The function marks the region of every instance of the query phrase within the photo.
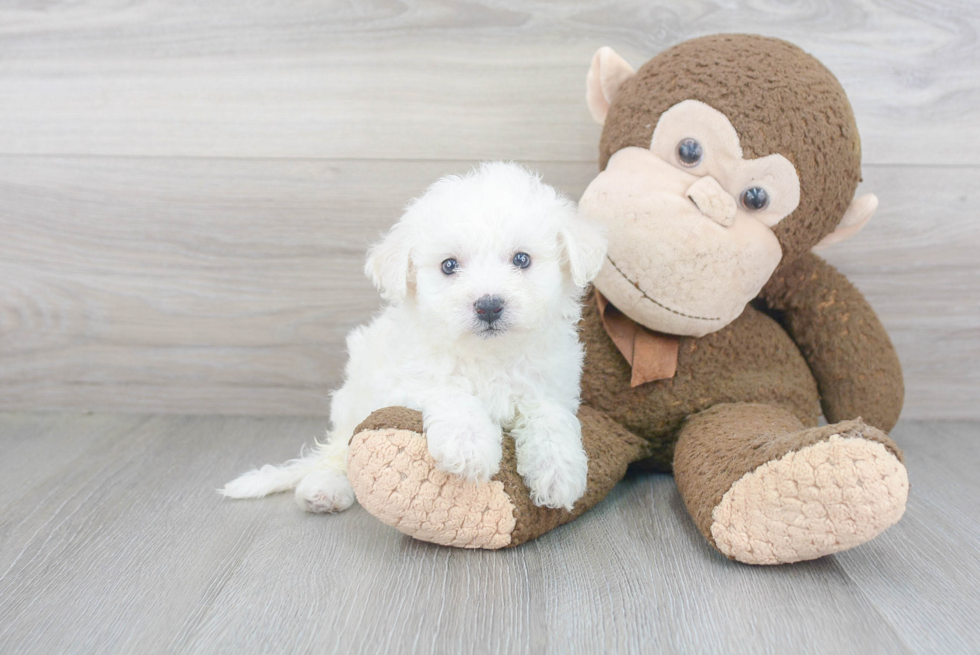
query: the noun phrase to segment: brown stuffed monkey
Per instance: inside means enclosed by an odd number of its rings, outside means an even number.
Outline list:
[[[577,517],[602,499],[634,463],[672,473],[695,524],[711,545],[730,558],[753,564],[776,564],[812,559],[862,544],[896,522],[904,512],[909,486],[901,452],[886,433],[897,422],[904,394],[899,358],[871,307],[846,278],[810,251],[857,233],[876,210],[875,196],[853,197],[860,178],[860,142],[850,104],[835,77],[814,58],[787,42],[757,36],[719,35],[686,41],[658,55],[636,71],[607,47],[595,54],[587,79],[587,101],[593,117],[603,125],[599,173],[580,199],[580,211],[609,228],[609,255],[589,297],[580,330],[586,349],[580,416],[589,463],[589,488],[571,511],[534,507],[518,472],[512,442],[506,438],[500,473],[488,484],[468,483],[436,470],[427,452],[419,413],[401,408],[378,410],[359,427],[350,445],[349,476],[360,503],[376,517],[419,539],[458,547],[495,548],[519,545]],[[830,424],[818,428],[821,412]]]

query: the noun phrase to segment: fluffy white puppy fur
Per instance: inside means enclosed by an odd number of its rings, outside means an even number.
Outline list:
[[[388,406],[403,406],[421,411],[429,450],[439,469],[476,481],[485,481],[499,471],[503,429],[515,438],[518,469],[538,506],[571,509],[586,489],[587,465],[577,413],[583,353],[577,334],[583,291],[598,273],[605,254],[605,239],[597,227],[578,218],[575,205],[521,166],[500,162],[484,164],[466,175],[442,177],[409,206],[400,221],[369,251],[365,271],[388,304],[368,325],[355,328],[346,339],[349,355],[343,386],[332,395],[329,438],[309,453],[278,467],[267,466],[244,474],[221,490],[226,497],[255,497],[295,488],[298,505],[314,513],[346,510],[356,499],[346,476],[347,446],[356,426],[373,411]]]

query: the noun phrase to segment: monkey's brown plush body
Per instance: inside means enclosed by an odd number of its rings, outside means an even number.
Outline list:
[[[589,108],[604,124],[599,175],[583,196],[580,210],[607,224],[611,232],[609,262],[595,285],[612,308],[603,313],[595,291],[588,296],[581,327],[586,352],[580,417],[589,464],[589,488],[572,512],[534,507],[519,475],[512,445],[507,444],[500,472],[488,486],[467,483],[437,471],[425,448],[420,415],[401,408],[383,409],[369,417],[353,438],[348,472],[360,503],[384,521],[420,539],[462,547],[495,548],[518,545],[580,515],[604,497],[634,462],[674,474],[682,497],[704,538],[728,557],[747,563],[776,564],[815,558],[863,543],[897,521],[904,511],[909,485],[900,450],[886,434],[898,420],[904,391],[895,351],[872,309],[846,278],[809,251],[817,242],[830,243],[870,218],[875,202],[853,198],[860,175],[860,144],[849,104],[836,79],[814,59],[789,43],[760,37],[727,35],[687,41],[657,56],[636,72],[606,48],[597,53],[589,79]],[[668,344],[669,372],[637,381],[643,337],[612,339],[617,329],[603,320],[620,312],[620,326]],[[698,148],[684,150],[677,144],[694,136]],[[830,424],[817,428],[821,411]]]

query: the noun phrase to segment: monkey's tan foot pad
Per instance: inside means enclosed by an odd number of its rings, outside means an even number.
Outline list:
[[[712,513],[711,534],[719,550],[728,557],[749,564],[779,564],[814,559],[859,545],[871,539],[898,521],[904,513],[909,487],[906,468],[895,454],[879,441],[851,434],[838,434],[765,463],[742,477],[726,492]]]
[[[419,426],[418,430],[388,427],[368,428],[355,433],[350,445],[348,464],[348,476],[358,501],[367,511],[383,522],[417,539],[453,547],[495,549],[510,546],[516,525],[514,506],[500,481],[477,484],[437,470]]]

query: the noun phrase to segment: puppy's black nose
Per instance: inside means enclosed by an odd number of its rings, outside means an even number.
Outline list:
[[[504,303],[501,297],[494,295],[483,295],[474,305],[478,319],[485,322],[490,323],[500,318],[504,307]]]

